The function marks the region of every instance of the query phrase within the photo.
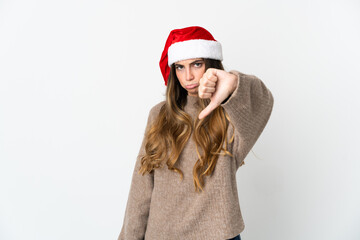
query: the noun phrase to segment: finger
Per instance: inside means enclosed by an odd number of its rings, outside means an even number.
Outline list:
[[[208,93],[202,92],[203,93],[199,93],[199,97],[204,99],[209,98],[213,97],[212,96],[212,93]]]
[[[211,74],[210,77],[209,75],[207,79],[212,82],[216,83],[217,79],[218,79],[216,75]]]
[[[208,77],[212,76],[216,76],[217,74],[217,69],[215,68],[208,68],[206,72],[206,74]]]
[[[216,88],[214,87],[207,87],[203,85],[199,85],[199,91],[203,93],[211,93],[215,92]]]
[[[216,82],[217,80],[217,69],[213,68],[209,68],[205,74],[207,80],[208,79],[209,81]]]
[[[215,103],[211,101],[208,106],[201,111],[198,117],[201,121],[201,119],[206,117],[207,116],[217,107],[219,106]]]
[[[216,82],[212,81],[206,81],[206,83],[205,81],[203,85],[207,87],[215,87],[216,86]]]
[[[216,81],[218,80],[212,81],[214,80],[210,80],[205,76],[203,76],[199,81],[199,86],[201,86],[205,88],[206,87],[216,87]]]
[[[203,87],[204,90],[202,90],[206,93],[212,93],[216,91],[216,88],[212,87]]]

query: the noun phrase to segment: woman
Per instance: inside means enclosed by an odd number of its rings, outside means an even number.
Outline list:
[[[204,28],[196,26],[171,30],[166,42],[159,65],[166,85],[166,99],[152,107],[149,113],[146,129],[134,169],[122,228],[118,240],[142,239],[151,240],[190,240],[212,239],[217,240],[238,239],[245,226],[241,215],[236,182],[236,171],[244,163],[244,159],[261,134],[271,114],[273,105],[273,97],[270,91],[258,77],[233,70],[229,72],[224,71],[221,61],[223,60],[221,44]]]

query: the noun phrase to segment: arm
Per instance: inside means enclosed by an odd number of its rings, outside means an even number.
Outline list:
[[[123,224],[118,240],[140,240],[144,239],[147,223],[149,212],[154,181],[154,172],[143,175],[137,172],[140,168],[141,162],[141,156],[145,154],[145,136],[144,136],[137,158],[133,171],[131,184],[124,217]],[[146,131],[150,126],[151,121],[152,123],[153,110],[151,109],[147,120]]]
[[[221,105],[229,116],[235,128],[235,135],[233,153],[237,163],[237,168],[242,165],[243,160],[251,149],[264,129],[271,115],[274,100],[271,92],[260,79],[253,75],[247,75],[234,70],[230,71],[230,72],[238,76],[238,83],[233,93],[225,100],[221,104]]]

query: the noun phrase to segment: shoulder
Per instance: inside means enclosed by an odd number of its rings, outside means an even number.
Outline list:
[[[155,114],[159,113],[160,110],[163,105],[165,105],[165,101],[166,102],[164,99],[163,101],[161,101],[153,106],[151,108],[149,112],[151,113],[149,114]]]
[[[238,76],[238,82],[239,82],[238,86],[242,85],[241,86],[243,87],[235,89],[242,92],[248,92],[250,91],[255,93],[255,92],[259,91],[260,94],[265,88],[265,90],[270,91],[267,87],[264,81],[262,80],[257,76],[252,74],[248,74],[235,70],[228,71]]]
[[[166,104],[165,103],[166,101],[164,100],[162,101],[161,101],[150,108],[149,113],[149,119],[153,120],[159,113],[162,106]]]
[[[252,79],[261,80],[258,77],[252,74],[248,74],[241,72],[237,70],[231,70],[228,72],[235,74],[239,76],[239,79],[245,79],[254,80]]]

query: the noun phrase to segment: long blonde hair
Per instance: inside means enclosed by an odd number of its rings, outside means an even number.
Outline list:
[[[207,116],[200,120],[196,118],[193,125],[192,117],[183,110],[187,99],[187,92],[180,84],[175,72],[175,67],[172,63],[166,90],[166,99],[165,103],[160,109],[159,113],[148,130],[145,134],[145,155],[141,157],[141,166],[139,171],[143,176],[146,172],[150,172],[156,168],[162,167],[166,162],[168,169],[180,174],[181,180],[183,179],[183,172],[174,166],[191,135],[192,131],[198,157],[198,159],[193,168],[193,176],[195,191],[203,191],[204,181],[204,176],[211,176],[217,162],[219,155],[232,155],[227,149],[227,145],[233,141],[234,137],[234,126],[233,129],[233,134],[229,142],[227,139],[227,131],[229,123],[233,125],[223,107],[219,106],[215,109]],[[205,70],[211,67],[224,70],[222,63],[218,60],[204,58]],[[199,104],[202,111],[209,103],[211,99],[203,99],[199,98]],[[203,150],[203,155],[200,154],[199,147]],[[225,144],[225,148],[222,148],[223,144]]]

